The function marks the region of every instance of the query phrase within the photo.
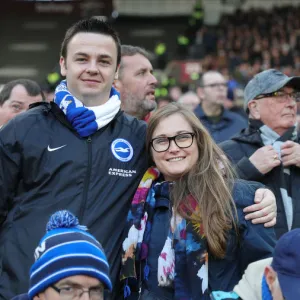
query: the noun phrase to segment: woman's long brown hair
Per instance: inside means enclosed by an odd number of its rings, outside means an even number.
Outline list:
[[[177,180],[172,190],[171,196],[175,212],[190,221],[198,223],[202,222],[204,229],[204,233],[207,239],[209,250],[216,257],[221,258],[225,256],[226,250],[226,243],[228,231],[233,227],[236,229],[236,207],[232,197],[232,189],[234,177],[234,172],[226,156],[213,140],[208,132],[195,115],[180,104],[176,103],[171,103],[154,112],[149,121],[146,140],[148,152],[151,154],[150,144],[153,136],[153,133],[160,121],[174,114],[179,114],[183,116],[192,128],[195,135],[194,140],[197,144],[199,153],[199,158],[197,162],[190,171]],[[182,204],[189,205],[184,202],[188,195],[192,195],[198,204],[200,211],[196,218],[187,213],[185,209],[182,209]],[[188,211],[192,210],[190,205]]]

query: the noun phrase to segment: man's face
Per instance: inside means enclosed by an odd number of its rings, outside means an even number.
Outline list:
[[[288,95],[294,91],[292,87],[285,87],[280,90],[280,92],[284,92],[285,96],[279,96],[267,97],[260,99],[251,101],[249,104],[249,107],[251,115],[254,119],[258,119],[262,121],[266,125],[272,129],[280,135],[282,135],[285,131],[296,123],[297,115],[297,107],[296,102],[293,98]]]
[[[157,81],[153,74],[153,70],[152,66],[150,62],[147,58],[140,54],[136,54],[132,56],[122,56],[122,73],[116,83],[116,88],[120,91],[123,110],[129,114],[137,117],[143,119],[148,113],[156,108],[155,95],[155,88],[157,84]]]
[[[27,91],[26,90],[23,85],[16,85],[12,90],[9,98],[4,102],[2,106],[0,106],[0,126],[6,124],[9,120],[13,118],[18,114],[27,110],[28,110],[30,104],[42,101],[42,95],[32,96],[28,95]]]
[[[205,74],[203,78],[203,82],[204,86],[201,90],[201,96],[202,100],[207,102],[208,103],[222,105],[227,98],[227,84],[225,78],[220,74],[216,72],[217,73],[213,73]]]
[[[85,105],[90,106],[100,105],[104,103],[108,100],[112,85],[115,77],[117,64],[117,47],[114,40],[111,36],[95,33],[85,33],[81,32],[73,36],[68,45],[66,58],[61,57],[60,62],[61,70],[61,74],[66,77],[69,90],[75,97],[82,101]]]
[[[49,287],[44,291],[35,296],[33,300],[67,300],[78,299],[85,300],[83,299],[98,300],[103,300],[104,294],[104,290],[103,285],[98,279],[83,275],[78,275],[74,276],[71,276],[63,279],[53,285],[53,287]],[[75,296],[80,296],[81,292],[82,294],[81,298]],[[89,297],[89,293],[90,293],[91,298]],[[90,289],[90,292],[86,292]]]

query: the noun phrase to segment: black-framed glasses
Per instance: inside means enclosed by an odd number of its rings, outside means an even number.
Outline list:
[[[255,100],[258,100],[264,98],[269,98],[271,97],[275,98],[278,102],[282,103],[286,102],[289,98],[291,98],[297,102],[300,102],[300,92],[294,92],[288,93],[284,91],[276,91],[276,92],[265,94],[260,95],[255,98]]]
[[[85,289],[81,287],[77,286],[68,286],[60,288],[59,288],[52,284],[51,288],[52,288],[57,292],[59,293],[60,297],[60,299],[65,300],[67,300],[80,299],[84,293],[88,293],[91,300],[103,300],[103,296],[104,292],[103,287],[99,286],[100,287],[93,287],[89,289]]]
[[[215,83],[203,85],[203,87],[217,88],[222,87],[227,88],[228,86],[226,82],[222,83]]]
[[[157,152],[164,152],[168,150],[172,141],[174,141],[176,145],[180,148],[186,148],[190,147],[193,143],[193,141],[195,134],[193,133],[187,132],[185,133],[181,133],[177,135],[170,137],[159,137],[152,139],[151,144],[152,148]]]

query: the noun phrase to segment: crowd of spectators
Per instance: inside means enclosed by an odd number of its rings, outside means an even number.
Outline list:
[[[224,14],[221,19],[218,26],[214,27],[203,26],[196,31],[194,43],[190,45],[189,54],[189,58],[201,59],[204,70],[211,69],[219,69],[225,75],[234,77],[242,86],[255,74],[265,69],[272,68],[278,69],[289,75],[300,75],[300,21],[298,17],[300,14],[300,7],[288,6],[276,7],[269,11],[258,9],[252,9],[248,11],[237,10],[234,14]]]
[[[205,25],[201,19],[196,20],[192,25],[188,25],[185,35],[189,41],[188,45],[178,45],[178,51],[176,59],[183,60],[195,60],[200,62],[203,74],[191,74],[190,84],[182,84],[178,79],[174,82],[174,78],[179,75],[167,72],[170,78],[166,83],[158,77],[159,84],[156,97],[159,107],[161,99],[163,105],[167,96],[172,101],[177,101],[180,95],[190,90],[196,90],[200,76],[210,70],[215,70],[221,73],[228,82],[228,93],[227,97],[229,101],[225,101],[224,106],[232,110],[236,108],[243,113],[243,90],[249,80],[256,74],[264,70],[272,68],[279,70],[288,76],[300,76],[300,18],[300,6],[276,6],[269,10],[255,8],[245,11],[239,9],[230,14],[223,14],[217,27]],[[173,96],[175,89],[178,96]],[[194,9],[200,10],[199,6]],[[173,81],[169,80],[174,76]]]
[[[226,299],[289,300],[300,299],[300,290],[296,288],[300,277],[298,248],[300,216],[298,182],[300,178],[300,137],[295,126],[300,77],[289,77],[274,69],[258,73],[245,87],[245,107],[250,122],[230,110],[227,103],[230,93],[241,81],[234,83],[233,76],[244,63],[249,71],[243,80],[265,68],[289,68],[293,74],[300,43],[296,33],[293,46],[290,37],[284,35],[286,24],[277,25],[268,33],[269,22],[260,19],[256,28],[244,26],[242,13],[236,18],[224,17],[219,28],[214,32],[208,30],[202,60],[214,57],[197,82],[196,93],[179,88],[173,78],[168,78],[169,92],[160,87],[160,106],[164,103],[175,102],[156,111],[157,82],[148,52],[136,46],[122,45],[116,32],[106,23],[96,18],[81,20],[68,29],[63,40],[59,68],[64,81],[56,71],[47,75],[46,97],[40,88],[34,95],[26,88],[29,82],[19,81],[6,84],[0,94],[0,107],[5,115],[22,103],[15,100],[29,96],[38,96],[27,101],[22,110],[27,110],[31,101],[47,100],[51,103],[34,103],[34,108],[17,116],[15,110],[0,126],[4,125],[0,132],[0,189],[2,208],[0,212],[1,238],[3,246],[1,250],[0,298],[5,300],[21,294],[19,299],[76,299],[87,293],[93,300],[120,299],[120,294],[129,299],[207,299],[211,296],[234,296]],[[253,266],[246,270],[248,265],[266,258],[257,279],[259,298],[246,298],[249,293],[239,279],[247,281]],[[70,248],[62,250],[77,237],[81,244],[86,241],[96,249],[89,254],[90,248],[82,248],[87,257],[83,267],[83,254]],[[33,246],[44,232],[43,225],[50,214],[53,218],[46,224],[47,232],[35,250]],[[86,225],[82,226],[74,215],[66,210],[54,212],[64,207],[76,212]],[[240,137],[230,139],[235,132],[247,128]],[[145,172],[149,163],[147,154],[155,165]],[[57,262],[57,257],[67,266],[66,271]],[[112,290],[112,295],[104,296],[105,289]],[[284,238],[277,245],[272,259],[277,238]],[[269,55],[269,62],[265,61],[264,53]],[[88,227],[95,237],[85,232]],[[30,269],[30,286],[28,291],[28,277]],[[67,237],[58,241],[55,236]],[[35,261],[29,258],[34,251]],[[58,273],[51,262],[59,267]],[[205,32],[207,28],[202,27],[199,32]],[[273,56],[273,48],[277,50],[277,55]],[[127,216],[131,198],[132,204]]]

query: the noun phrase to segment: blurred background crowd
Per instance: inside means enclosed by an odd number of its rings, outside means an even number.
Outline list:
[[[276,67],[289,76],[300,75],[300,0],[277,1],[273,0],[166,0],[161,1],[129,0],[71,0],[61,1],[7,0],[2,6],[0,25],[2,43],[0,59],[0,85],[17,78],[26,78],[35,80],[40,83],[51,100],[53,89],[61,79],[58,66],[60,42],[65,29],[81,17],[96,15],[109,21],[119,33],[122,44],[130,44],[143,47],[152,54],[152,63],[159,83],[156,90],[156,100],[163,104],[171,101],[177,101],[182,93],[194,89],[201,74],[208,70],[219,70],[228,81],[228,99],[237,105],[242,102],[243,88],[253,75],[265,69]]]

